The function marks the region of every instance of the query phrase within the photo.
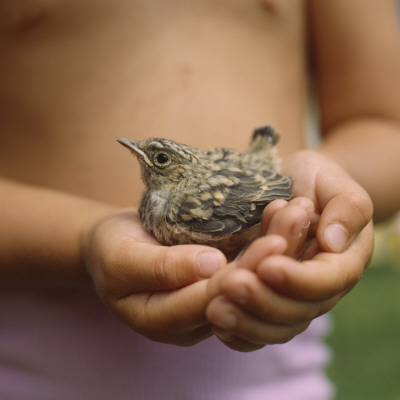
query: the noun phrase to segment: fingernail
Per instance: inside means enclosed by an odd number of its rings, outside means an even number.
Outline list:
[[[199,254],[197,258],[197,263],[200,275],[205,278],[209,278],[216,272],[224,266],[226,262],[224,256],[220,252],[216,251],[207,251]]]
[[[214,324],[220,328],[225,329],[230,329],[234,328],[237,324],[237,319],[236,317],[233,313],[228,311],[221,315],[219,317],[217,320],[212,321]]]
[[[213,328],[213,332],[218,338],[224,342],[229,342],[233,341],[233,336],[220,328],[219,328],[215,326]]]
[[[310,218],[304,218],[306,219],[302,220],[293,227],[291,233],[293,238],[297,239],[301,237],[304,232],[309,228],[311,223],[309,219]]]
[[[331,251],[338,253],[343,251],[347,242],[348,236],[347,230],[340,224],[336,223],[335,224],[329,225],[326,229],[324,233],[324,239],[327,245]]]

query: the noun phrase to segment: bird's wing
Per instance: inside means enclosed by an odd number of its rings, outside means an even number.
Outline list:
[[[239,176],[231,172],[221,171],[211,179],[204,182],[195,190],[187,194],[177,207],[174,207],[175,211],[171,219],[185,229],[196,232],[206,233],[212,235],[225,235],[235,233],[252,226],[260,222],[263,210],[268,203],[277,198],[290,199],[291,195],[292,179],[269,171],[247,170]]]

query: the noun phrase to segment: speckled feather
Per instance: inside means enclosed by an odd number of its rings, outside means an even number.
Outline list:
[[[245,242],[254,238],[258,231],[253,229],[250,235],[242,233],[260,223],[263,210],[268,203],[277,198],[290,199],[291,195],[292,179],[278,174],[279,164],[275,146],[280,136],[270,127],[255,129],[248,151],[243,153],[223,148],[216,148],[203,151],[165,139],[153,138],[138,142],[126,139],[116,138],[119,142],[130,149],[137,157],[140,163],[143,180],[147,188],[142,200],[139,212],[143,222],[144,229],[153,234],[161,243],[169,245],[189,243],[208,244],[229,251]]]

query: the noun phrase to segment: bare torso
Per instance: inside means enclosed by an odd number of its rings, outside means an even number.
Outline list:
[[[0,66],[0,175],[20,181],[67,191],[122,206],[137,205],[143,189],[139,175],[139,166],[113,138],[119,136],[140,139],[148,137],[165,137],[203,149],[220,146],[243,150],[247,147],[253,127],[272,124],[283,135],[278,150],[282,156],[303,146],[304,113],[306,93],[306,56],[304,3],[299,0],[262,1],[222,0],[188,1],[108,0],[61,0],[52,4],[46,0],[22,1],[5,0],[0,7],[0,49],[3,60]]]

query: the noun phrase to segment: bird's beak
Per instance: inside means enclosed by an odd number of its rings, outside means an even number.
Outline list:
[[[139,142],[124,138],[118,137],[117,136],[116,140],[125,147],[127,148],[136,155],[140,157],[151,167],[153,167],[153,164],[149,159],[144,151],[139,148]]]

